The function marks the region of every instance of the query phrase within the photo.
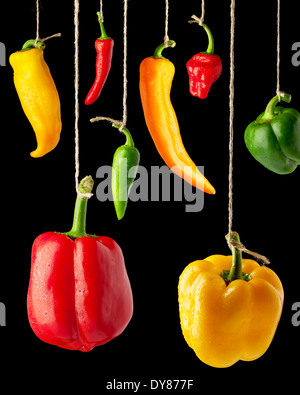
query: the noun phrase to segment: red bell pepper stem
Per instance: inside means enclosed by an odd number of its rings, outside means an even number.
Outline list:
[[[71,230],[63,234],[73,239],[81,237],[88,237],[86,236],[94,237],[86,234],[86,220],[87,206],[88,198],[78,194],[77,196],[74,213],[73,224]],[[88,177],[83,178],[79,184],[78,189],[81,194],[91,193],[94,184],[93,180],[91,176],[86,176]]]

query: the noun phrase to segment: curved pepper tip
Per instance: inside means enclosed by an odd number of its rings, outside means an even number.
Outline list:
[[[46,141],[42,144],[38,142],[37,148],[34,151],[30,152],[30,156],[34,158],[38,158],[42,157],[48,153],[55,149],[58,144],[60,138],[60,134],[59,132],[57,136],[54,136],[54,140],[51,142],[46,142]]]
[[[215,195],[216,193],[216,192],[215,188],[211,185],[206,185],[204,188],[204,192],[205,192],[211,195]]]

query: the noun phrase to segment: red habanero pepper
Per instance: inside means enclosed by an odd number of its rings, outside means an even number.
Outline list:
[[[66,233],[50,232],[42,234],[35,239],[32,249],[31,271],[27,299],[27,309],[29,322],[33,331],[42,341],[62,348],[71,350],[90,351],[95,347],[106,343],[121,334],[131,319],[133,311],[133,303],[132,292],[121,249],[115,241],[109,237],[88,235],[85,230],[87,203],[88,199],[80,194],[92,192],[93,180],[89,175],[80,182],[75,208],[73,225],[71,231]]]
[[[94,103],[99,97],[103,87],[105,83],[111,68],[111,63],[112,59],[114,42],[112,38],[107,35],[102,21],[100,12],[97,12],[99,22],[101,31],[101,36],[95,40],[95,48],[97,53],[96,62],[96,75],[95,80],[85,100],[85,105],[90,105]]]
[[[208,47],[206,52],[201,52],[193,56],[187,63],[187,68],[189,76],[189,90],[192,95],[204,99],[206,98],[208,94],[212,84],[218,79],[221,74],[222,70],[222,65],[221,60],[219,56],[214,54],[214,41],[213,36],[210,30],[206,24],[202,24],[207,34],[209,42]]]

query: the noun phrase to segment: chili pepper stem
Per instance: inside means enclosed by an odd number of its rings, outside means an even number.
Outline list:
[[[208,38],[208,46],[206,52],[202,52],[202,53],[209,54],[214,54],[214,39],[211,31],[207,25],[203,23],[203,24],[199,25],[202,26],[207,34]],[[198,23],[198,21],[194,20],[190,20],[189,23]]]
[[[208,54],[214,54],[214,39],[211,31],[206,24],[202,24],[202,26],[206,32],[208,37],[208,45],[207,49],[205,53]]]
[[[262,118],[260,119],[263,121],[269,121],[273,119],[275,115],[274,111],[276,106],[279,102],[279,96],[277,95],[271,99],[267,106],[264,114]],[[291,95],[284,92],[281,92],[280,99],[285,102],[288,103],[290,103],[292,98]]]
[[[166,58],[162,56],[162,51],[167,47],[172,47],[172,48],[176,46],[176,42],[172,40],[168,40],[166,44],[164,43],[160,44],[155,50],[153,56],[153,58],[158,59],[166,59]]]
[[[100,27],[101,32],[101,36],[97,39],[102,40],[107,40],[112,38],[108,36],[104,27],[104,25],[101,19],[102,17],[100,12],[97,12],[98,19]]]
[[[43,50],[45,47],[45,43],[42,41],[37,41],[37,44],[35,39],[30,39],[25,42],[21,50],[21,51],[25,51],[36,47]]]
[[[119,131],[123,132],[126,137],[126,145],[132,147],[136,146],[134,144],[134,142],[132,136],[128,129],[125,127],[124,127]],[[112,126],[118,129],[122,128],[121,127],[121,125],[114,123],[113,122]]]
[[[79,184],[78,189],[80,193],[77,194],[77,198],[76,200],[73,221],[72,229],[68,232],[64,233],[65,235],[75,239],[80,237],[84,237],[88,236],[86,232],[86,220],[87,206],[88,198],[81,195],[82,194],[86,194],[91,193],[94,184],[93,180],[91,176],[86,176],[88,177],[83,178]]]

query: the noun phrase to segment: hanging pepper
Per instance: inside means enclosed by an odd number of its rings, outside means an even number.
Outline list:
[[[256,261],[249,259],[242,259],[242,252],[233,247],[231,256],[214,255],[202,260],[194,261],[186,267],[180,277],[178,290],[181,328],[186,342],[195,352],[198,358],[203,362],[211,366],[221,368],[228,367],[234,364],[239,360],[250,361],[257,359],[265,353],[272,341],[282,313],[284,294],[282,285],[278,277],[272,270],[265,266],[260,266]],[[232,232],[232,239],[239,242],[239,237],[236,232]]]
[[[167,165],[174,173],[183,178],[192,185],[210,194],[215,194],[215,189],[200,172],[186,151],[181,138],[177,117],[170,99],[170,92],[175,70],[174,64],[162,56],[162,51],[165,47],[164,43],[157,47],[152,57],[145,58],[140,65],[140,94],[146,123],[153,140],[160,155]],[[169,40],[167,46],[175,46],[175,41]]]
[[[36,135],[37,145],[37,149],[29,154],[34,158],[41,157],[53,150],[58,144],[62,127],[60,109],[60,101],[59,96],[48,66],[44,59],[44,51],[45,46],[43,42],[37,42],[37,47],[35,47],[35,40],[28,40],[23,46],[21,51],[16,52],[10,55],[9,61],[14,71],[14,83],[24,112],[32,126]]]
[[[264,113],[260,114],[246,129],[244,137],[246,146],[253,157],[265,167],[271,171],[278,174],[288,174],[293,172],[300,163],[300,115],[298,111],[292,108],[285,108],[277,105],[280,99],[277,94],[269,103]],[[281,100],[288,103],[291,101],[291,95],[281,92]]]
[[[95,80],[85,100],[85,104],[88,105],[93,104],[99,97],[103,87],[105,83],[111,68],[111,64],[112,60],[114,42],[112,38],[107,35],[102,21],[100,12],[97,12],[99,22],[101,31],[101,35],[95,42],[95,46],[97,54],[96,61],[96,75]]]
[[[186,65],[189,77],[189,90],[192,95],[204,99],[207,97],[212,84],[220,77],[222,70],[222,65],[221,60],[219,56],[214,54],[214,40],[211,31],[206,24],[202,24],[207,34],[209,42],[206,52],[201,52],[195,55],[188,61]]]
[[[136,176],[137,171],[140,159],[140,154],[138,150],[135,146],[131,134],[127,128],[123,127],[122,130],[126,137],[126,142],[123,146],[118,147],[114,154],[112,168],[112,192],[114,204],[118,220],[122,219],[125,213],[131,187]],[[116,124],[112,125],[120,130],[120,125]]]
[[[87,198],[80,195],[92,192],[93,180],[89,175],[80,182],[75,208],[73,225],[71,231],[66,233],[48,232],[37,237],[33,244],[30,280],[27,299],[27,307],[29,322],[35,334],[43,341],[63,348],[72,350],[89,351],[95,347],[106,343],[121,334],[131,319],[133,310],[132,292],[121,249],[113,239],[103,236],[93,236],[86,233],[86,222]]]

